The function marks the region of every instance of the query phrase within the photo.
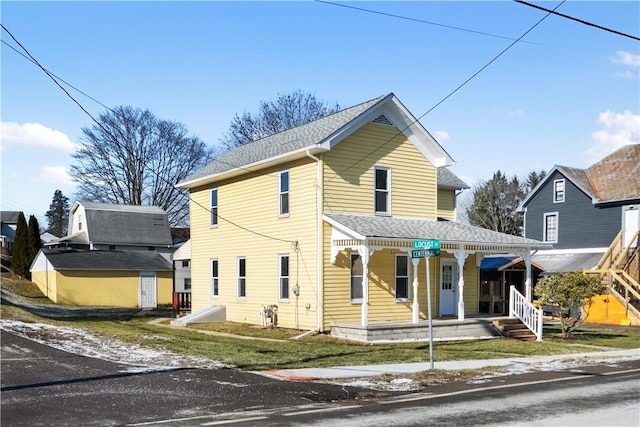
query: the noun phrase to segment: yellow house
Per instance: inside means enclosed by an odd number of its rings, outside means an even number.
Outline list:
[[[221,311],[227,320],[255,324],[277,323],[281,327],[326,331],[341,323],[355,322],[365,327],[371,323],[394,320],[416,323],[427,316],[427,283],[430,284],[432,316],[462,320],[479,312],[479,265],[484,253],[518,253],[527,261],[530,288],[530,251],[548,246],[538,241],[504,234],[455,222],[455,192],[468,187],[445,167],[455,164],[450,156],[392,93],[266,138],[235,148],[177,185],[190,190],[192,316],[202,319],[206,312]],[[414,246],[426,246],[425,239],[440,243],[440,257],[412,258]]]
[[[32,280],[47,297],[57,304],[78,306],[154,308],[158,306],[172,304],[173,270],[170,262],[156,251],[119,251],[64,249],[59,250],[41,249],[31,265]]]

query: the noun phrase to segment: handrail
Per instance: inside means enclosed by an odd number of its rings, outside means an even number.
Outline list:
[[[613,240],[608,249],[605,253],[601,258],[597,265],[596,269],[601,270],[610,268],[613,264],[613,259],[615,256],[614,252],[616,248],[621,247],[622,243],[622,231],[621,229]],[[610,262],[606,263],[607,259]]]
[[[613,261],[616,265],[617,264],[621,261],[620,260],[625,258],[630,250],[635,250],[637,249],[637,245],[633,248],[630,243],[625,247],[623,249],[622,244],[622,240],[620,240],[620,250],[614,258],[613,256]],[[635,239],[636,243],[640,237],[640,229],[637,229],[633,237],[628,241],[632,243]]]
[[[543,334],[543,310],[536,307],[527,300],[526,297],[517,291],[514,285],[510,285],[509,312],[509,317],[512,318],[516,317],[536,335],[536,340],[541,342]]]

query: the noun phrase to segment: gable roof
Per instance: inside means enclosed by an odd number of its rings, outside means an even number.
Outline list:
[[[73,214],[80,205],[84,207],[86,222],[87,239],[94,244],[157,246],[172,246],[172,240],[167,213],[158,206],[144,206],[111,204],[82,201],[75,203],[71,211]],[[67,238],[77,239],[77,236],[67,236]]]
[[[439,188],[458,189],[469,189],[470,187],[461,179],[447,168],[445,167],[441,167],[437,169],[437,184]]]
[[[326,221],[357,239],[389,239],[405,241],[428,239],[438,239],[441,243],[460,244],[485,245],[492,246],[501,245],[526,249],[550,249],[552,245],[536,240],[502,233],[478,227],[451,221],[440,221],[424,219],[388,217],[332,213],[326,213],[322,215]]]
[[[329,150],[365,124],[375,120],[385,123],[391,123],[403,132],[408,139],[437,167],[452,165],[454,161],[412,114],[403,106],[393,93],[381,96],[310,122],[232,149],[199,170],[177,185],[181,188],[189,188],[210,183],[223,177],[230,177],[299,158],[305,157],[307,153],[316,154]]]
[[[69,250],[41,249],[41,253],[45,256],[50,264],[55,270],[112,271],[173,271],[171,263],[155,251],[117,251],[91,250]]]
[[[560,173],[569,180],[588,196],[592,199],[593,204],[633,201],[640,200],[640,144],[633,144],[624,146],[585,169],[581,169],[556,165],[545,177],[527,196],[521,204],[519,209],[527,205],[529,201],[546,183],[556,171]]]
[[[17,224],[18,219],[20,212],[21,211],[0,211],[0,220],[2,223],[13,224]]]

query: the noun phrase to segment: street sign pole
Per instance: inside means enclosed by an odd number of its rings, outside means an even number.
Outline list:
[[[426,265],[426,272],[427,294],[427,306],[428,318],[429,340],[429,347],[430,369],[434,371],[433,348],[433,333],[432,322],[431,299],[431,289],[430,266],[430,257],[425,257]]]

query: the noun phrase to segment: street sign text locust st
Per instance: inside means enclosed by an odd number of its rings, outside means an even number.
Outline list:
[[[420,249],[427,250],[434,249],[440,250],[440,240],[434,239],[430,239],[432,240],[414,240],[413,243],[413,249],[417,250]]]

